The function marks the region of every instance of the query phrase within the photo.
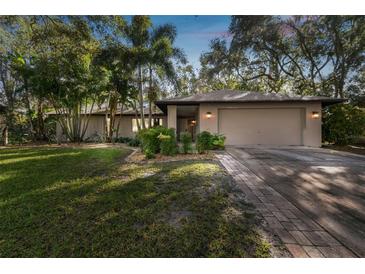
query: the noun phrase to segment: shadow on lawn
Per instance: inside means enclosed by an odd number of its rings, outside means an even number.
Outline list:
[[[239,208],[234,209],[235,205],[230,204],[227,198],[229,178],[215,164],[201,161],[150,165],[128,165],[121,166],[110,161],[97,161],[93,154],[85,155],[86,151],[71,155],[64,154],[59,156],[52,154],[52,159],[25,160],[5,168],[10,177],[0,180],[1,217],[0,230],[0,257],[201,257],[209,257],[267,256],[268,252],[258,235],[254,230],[254,218]],[[32,163],[32,172],[43,172],[36,178],[28,178],[27,170],[21,170]],[[88,163],[80,166],[80,160]],[[230,211],[241,211],[242,215]]]
[[[97,159],[90,158],[82,151],[72,150],[49,149],[36,152],[24,154],[13,155],[10,159],[8,157],[0,159],[0,199],[6,200],[17,197],[24,197],[31,193],[51,186],[60,181],[69,181],[94,176],[98,172],[108,168],[99,166]],[[9,159],[9,162],[1,162]],[[88,161],[82,165],[82,161]]]

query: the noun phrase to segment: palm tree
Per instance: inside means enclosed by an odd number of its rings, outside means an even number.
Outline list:
[[[108,81],[106,97],[108,101],[108,105],[110,122],[109,128],[107,133],[108,141],[112,141],[113,134],[115,130],[115,125],[116,115],[118,108],[118,104],[120,107],[120,115],[122,115],[123,107],[129,104],[129,99],[132,97],[130,93],[133,88],[131,84],[132,80],[132,75],[135,68],[134,64],[130,61],[132,58],[131,54],[128,48],[121,44],[111,44],[100,51],[99,55],[96,59],[96,63],[100,65],[102,70],[108,75]],[[116,130],[116,135],[118,135],[120,118]]]
[[[148,51],[148,59],[149,86],[148,90],[149,112],[149,127],[152,127],[152,102],[157,99],[157,90],[156,79],[154,79],[154,71],[158,78],[165,78],[177,88],[179,87],[173,61],[179,61],[186,64],[186,59],[182,50],[173,46],[176,36],[176,27],[170,24],[164,24],[154,29],[150,36]]]
[[[136,64],[138,76],[138,80],[139,100],[140,113],[141,117],[141,125],[142,129],[146,128],[144,118],[144,113],[143,82],[143,78],[142,71],[143,67],[147,64],[148,56],[148,45],[150,38],[150,30],[152,23],[149,16],[133,16],[131,23],[126,25],[125,29],[126,39],[130,42],[132,47],[130,52],[133,54]]]

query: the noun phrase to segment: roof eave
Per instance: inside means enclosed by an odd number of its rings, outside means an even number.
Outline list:
[[[288,100],[248,100],[244,101],[240,100],[232,100],[228,101],[220,100],[198,100],[192,101],[164,100],[160,100],[155,102],[156,106],[159,108],[165,113],[167,112],[167,105],[198,105],[202,103],[298,103],[317,102],[321,102],[322,106],[328,106],[341,103],[348,101],[348,99],[336,98],[330,98],[326,99],[312,99],[305,100],[301,99],[295,100],[296,99]]]

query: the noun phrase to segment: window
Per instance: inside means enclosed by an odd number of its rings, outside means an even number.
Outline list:
[[[161,127],[163,124],[163,119],[161,118],[156,118],[152,119],[152,127],[160,125]],[[138,132],[137,119],[133,118],[132,121],[132,132]],[[148,127],[148,118],[145,118],[145,123],[147,129]],[[139,124],[141,125],[141,119],[138,119]]]

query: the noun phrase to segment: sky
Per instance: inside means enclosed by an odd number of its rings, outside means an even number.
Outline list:
[[[177,30],[176,46],[183,49],[191,65],[197,69],[200,67],[200,63],[199,59],[201,54],[205,51],[209,50],[209,44],[212,39],[219,37],[228,37],[228,30],[230,22],[230,16],[150,16],[154,25],[158,25],[168,23],[170,23],[176,26]]]

